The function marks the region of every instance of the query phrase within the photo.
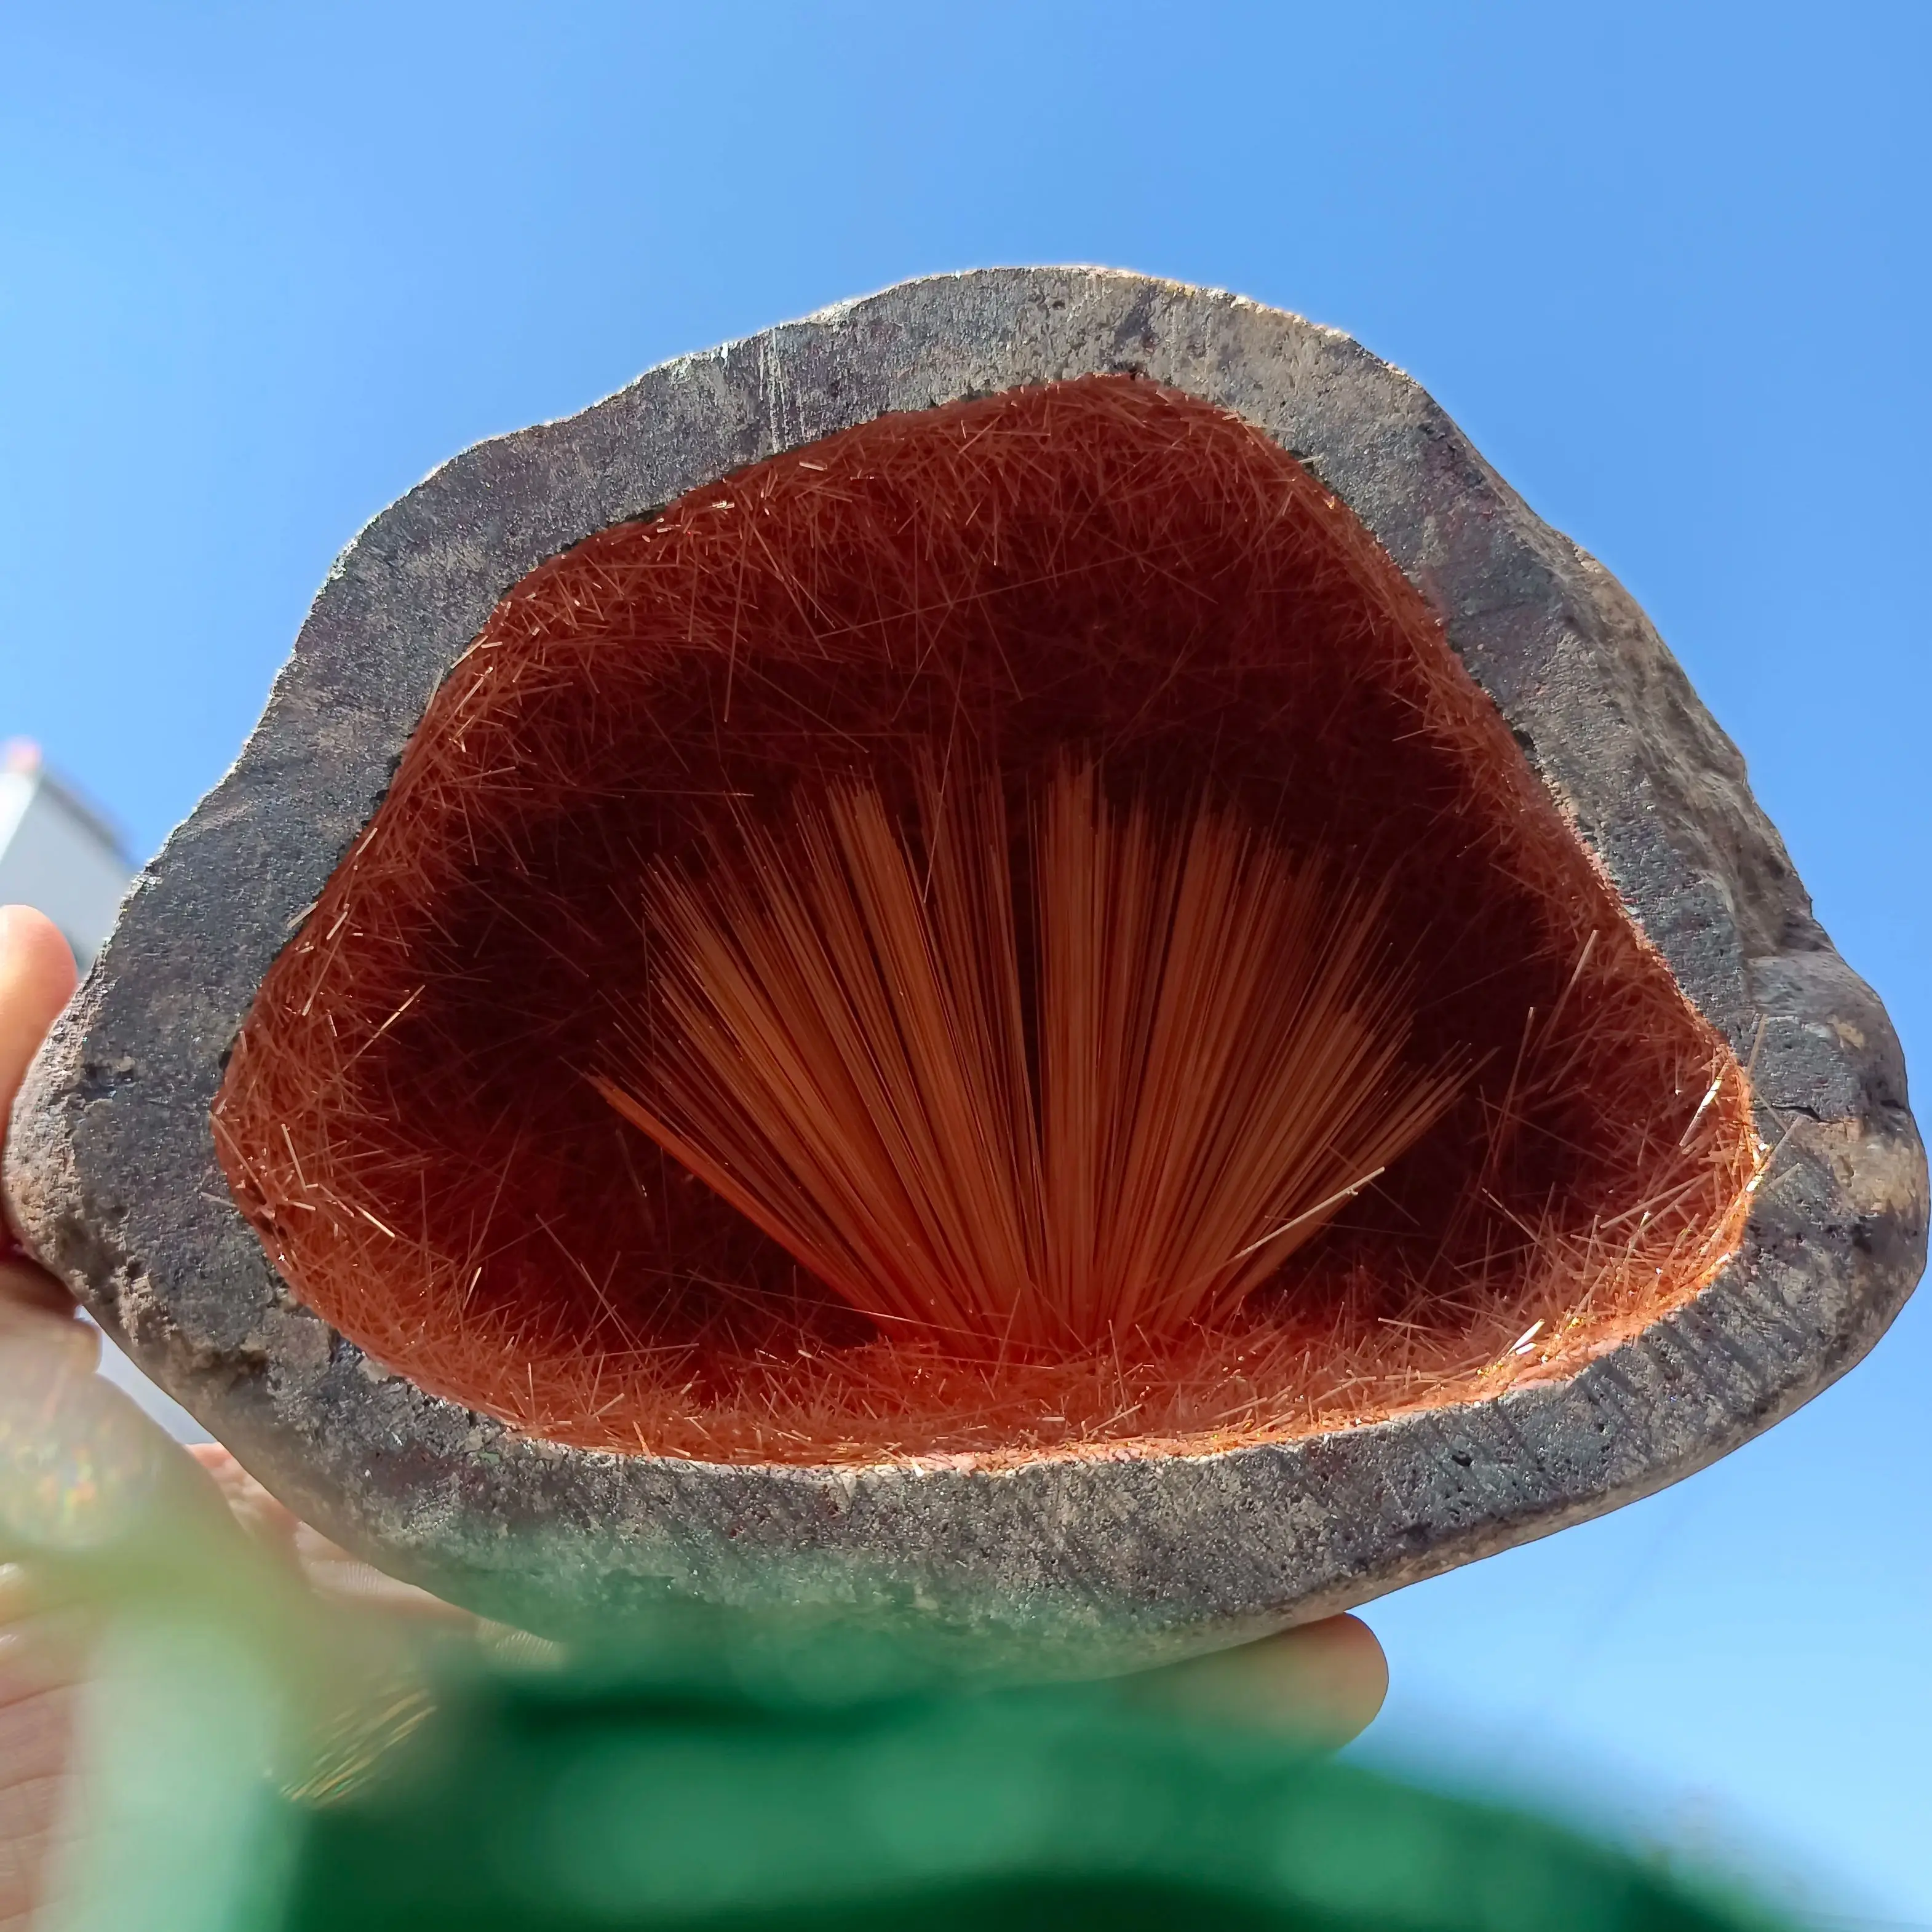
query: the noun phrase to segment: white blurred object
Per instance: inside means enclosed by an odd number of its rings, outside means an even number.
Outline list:
[[[28,740],[13,740],[0,749],[0,904],[26,904],[44,912],[61,928],[84,971],[111,929],[134,871],[114,829],[44,766],[39,748]]]

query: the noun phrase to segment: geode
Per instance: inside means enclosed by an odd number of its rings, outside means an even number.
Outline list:
[[[331,572],[241,759],[148,868],[16,1106],[5,1178],[22,1236],[132,1356],[297,1512],[384,1568],[496,1617],[566,1632],[664,1596],[817,1604],[989,1642],[1042,1669],[1100,1669],[1214,1647],[1332,1612],[1646,1494],[1734,1448],[1843,1373],[1882,1333],[1924,1264],[1926,1177],[1895,1036],[1877,1000],[1832,950],[1731,747],[1622,588],[1525,508],[1418,387],[1337,334],[1228,296],[1098,270],[1028,270],[928,278],[656,370],[584,413],[466,452],[368,525]],[[1230,1328],[1111,1361],[953,1366],[852,1318],[686,1174],[651,1172],[586,1082],[634,932],[639,869],[714,806],[774,794],[827,748],[880,768],[963,734],[1023,761],[1085,734],[1154,785],[1199,767],[1384,879],[1428,982],[1417,1012],[1472,1068],[1465,1100]]]

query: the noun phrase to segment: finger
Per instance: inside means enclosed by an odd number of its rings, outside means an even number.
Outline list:
[[[62,1562],[111,1554],[116,1562],[166,1568],[242,1538],[216,1489],[174,1441],[122,1390],[94,1372],[93,1360],[73,1345],[76,1324],[16,1313],[0,1334],[0,1561]]]
[[[1319,1750],[1337,1749],[1364,1731],[1380,1710],[1388,1688],[1387,1661],[1374,1633],[1356,1616],[1340,1615],[1292,1629],[1270,1637],[1150,1673],[1142,1684],[1164,1703],[1212,1721],[1276,1730]]]
[[[66,1818],[72,1814],[73,1746],[79,1666],[70,1646],[63,1642],[39,1646],[28,1632],[10,1630],[0,1636],[0,1926],[25,1926],[44,1897],[45,1879]]]
[[[75,1318],[78,1310],[64,1286],[31,1262],[16,1257],[0,1262],[0,1348],[19,1342],[35,1348],[53,1348],[90,1372],[98,1366],[100,1340],[99,1330]]]
[[[73,992],[76,975],[71,952],[58,928],[46,916],[28,906],[10,905],[0,908],[0,1113],[10,1112],[18,1088],[34,1052]]]
[[[64,938],[50,920],[29,907],[0,907],[0,1140],[4,1138],[12,1106],[28,1064],[54,1019],[72,993],[76,976],[73,958]],[[71,1311],[71,1301],[60,1286],[17,1251],[10,1233],[0,1240],[0,1304],[64,1314]]]

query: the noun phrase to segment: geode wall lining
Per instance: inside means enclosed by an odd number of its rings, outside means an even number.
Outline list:
[[[514,585],[426,710],[379,808],[262,983],[214,1106],[216,1148],[237,1199],[297,1298],[383,1365],[430,1392],[559,1443],[718,1462],[856,1466],[944,1455],[1009,1468],[1046,1453],[1210,1453],[1446,1405],[1581,1363],[1695,1294],[1733,1248],[1759,1156],[1742,1069],[1636,931],[1420,596],[1343,504],[1240,418],[1137,376],[1102,374],[885,416],[700,486],[654,518],[600,532]],[[1053,1020],[1039,934],[1094,916],[1073,880],[1037,904],[1029,820],[1068,757],[1093,760],[1107,800],[1169,826],[1197,812],[1204,784],[1270,856],[1377,895],[1357,963],[1388,988],[1378,1036],[1401,1065],[1450,1067],[1442,1114],[1387,1159],[1325,1147],[1308,1208],[1372,1167],[1379,1177],[1321,1228],[1278,1195],[1280,1114],[1246,1076],[1300,1067],[1294,1132],[1318,1129],[1319,1067],[1351,1023],[1315,1024],[1291,990],[1312,956],[1291,929],[1244,954],[1240,921],[1223,912],[1211,974],[1178,974],[1190,1016],[1164,1036],[1192,1063],[1130,1074],[1135,1029],[1072,1043],[1100,1008],[1063,981]],[[1006,900],[929,937],[950,1013],[909,1066],[896,1024],[851,1052],[855,1015],[928,1015],[910,982],[842,980],[839,1013],[767,1004],[771,976],[797,992],[799,955],[780,945],[689,1097],[706,1107],[782,1039],[785,1154],[741,1113],[722,1161],[691,1140],[661,1148],[612,1098],[716,1011],[706,991],[684,1022],[658,1005],[679,944],[651,912],[670,876],[742,878],[746,824],[780,837],[806,800],[860,783],[913,840],[944,790],[956,812],[997,767]],[[1252,1294],[1174,1320],[1174,1304],[1275,1222],[1300,1220],[1312,1246],[1247,1258]],[[1166,974],[1124,931],[1160,896],[1161,861],[1147,853],[1092,958]],[[1232,1170],[1213,1148],[1237,1108],[1253,1219],[1201,1240]],[[994,1016],[974,966],[1010,927],[1012,1013]],[[746,1197],[742,1163],[782,1167],[813,1145],[811,1184]],[[919,859],[912,922],[974,886]],[[1048,1150],[1049,1090],[1095,1115]],[[962,1065],[961,1040],[1022,1042],[1018,1064]],[[879,1292],[912,1258],[922,1286],[874,1321]],[[1386,1086],[1348,1080],[1358,1125],[1385,1115]],[[741,899],[712,967],[762,926]],[[800,1252],[794,1212],[844,1202]],[[984,1097],[1025,1092],[1026,1127]],[[1232,1030],[1213,1003],[1257,998]]]
[[[1214,1644],[1338,1607],[1641,1495],[1714,1458],[1813,1394],[1868,1348],[1910,1288],[1924,1256],[1924,1169],[1895,1040],[1878,1002],[1831,950],[1730,747],[1634,604],[1602,568],[1533,517],[1416,386],[1338,334],[1234,298],[1103,271],[998,271],[917,282],[653,372],[579,416],[480,446],[446,466],[368,526],[331,574],[243,757],[145,874],[86,987],[41,1055],[16,1112],[8,1183],[26,1237],[142,1363],[296,1510],[386,1566],[492,1612],[554,1629],[670,1585],[728,1600],[772,1592],[914,1606],[926,1622],[1010,1634],[1078,1668]],[[1234,411],[1293,454],[1358,514],[1442,617],[1449,638],[1690,998],[1752,1066],[1761,1136],[1779,1149],[1735,1259],[1690,1306],[1567,1379],[1326,1436],[1188,1459],[1041,1461],[999,1476],[946,1468],[735,1468],[530,1442],[382,1371],[288,1294],[232,1204],[214,1161],[208,1115],[226,1053],[261,978],[375,806],[428,698],[510,585],[547,557],[736,468],[883,414],[1047,380],[1126,370]]]

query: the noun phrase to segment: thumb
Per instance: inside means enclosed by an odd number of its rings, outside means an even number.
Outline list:
[[[28,906],[0,907],[0,1144],[3,1144],[14,1102],[33,1055],[74,989],[76,975],[70,950],[57,928],[44,915]],[[0,1299],[64,1304],[64,1298],[46,1278],[20,1262],[10,1230],[0,1225]]]
[[[0,1121],[8,1114],[33,1054],[74,990],[76,976],[72,955],[61,932],[44,914],[24,904],[0,907]]]

